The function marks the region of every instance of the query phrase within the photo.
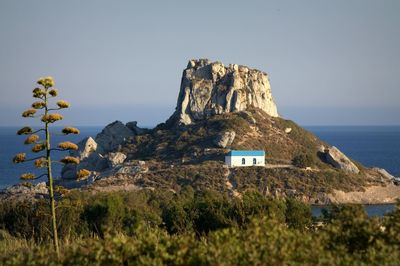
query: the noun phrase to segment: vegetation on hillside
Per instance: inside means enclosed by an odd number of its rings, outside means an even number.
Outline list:
[[[382,184],[382,179],[380,175],[357,164],[362,174],[356,175],[338,170],[326,162],[321,150],[330,145],[321,141],[314,135],[291,121],[276,117],[270,117],[261,110],[255,108],[248,111],[215,115],[186,126],[181,126],[162,124],[153,129],[132,138],[121,148],[122,152],[128,155],[128,159],[165,162],[165,166],[145,174],[141,182],[153,187],[167,187],[177,190],[183,185],[189,184],[195,187],[202,186],[206,188],[224,191],[226,170],[221,169],[225,154],[231,149],[247,149],[254,150],[258,149],[266,151],[266,163],[270,165],[295,165],[293,169],[258,169],[250,168],[233,170],[231,174],[238,185],[238,190],[242,192],[249,188],[257,189],[261,192],[280,190],[296,190],[296,195],[300,197],[305,196],[312,197],[321,192],[328,193],[336,189],[346,191],[359,190],[368,185]],[[216,146],[215,141],[222,132],[235,131],[236,136],[232,144],[224,149]],[[302,171],[309,166],[313,171],[308,172]]]
[[[269,116],[259,109],[251,109],[253,110],[243,112],[215,115],[186,126],[169,126],[162,124],[144,134],[134,137],[122,150],[128,154],[131,159],[142,159],[157,158],[169,160],[178,159],[185,157],[194,162],[222,158],[226,150],[218,148],[213,142],[222,132],[229,131],[235,131],[236,135],[235,139],[229,149],[260,149],[265,150],[267,154],[267,158],[289,162],[293,159],[295,155],[302,153],[311,156],[316,164],[321,167],[328,167],[318,156],[318,148],[325,143],[316,138],[313,134],[300,127],[293,122],[279,118],[274,118]],[[284,132],[287,127],[291,129],[290,133]]]
[[[1,202],[0,207],[0,265],[221,265],[396,265],[400,258],[400,207],[385,217],[368,217],[362,207],[354,205],[331,206],[320,219],[312,218],[309,206],[294,200],[279,200],[266,197],[256,192],[245,192],[242,200],[230,198],[221,193],[210,191],[197,192],[190,187],[184,187],[179,194],[161,190],[155,191],[141,191],[134,193],[89,194],[73,192],[58,202],[59,233],[62,245],[61,254],[59,259],[47,250],[51,243],[47,232],[51,226],[48,219],[43,219],[51,214],[45,202]]]

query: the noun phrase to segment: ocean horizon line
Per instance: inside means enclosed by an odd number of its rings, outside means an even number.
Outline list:
[[[400,124],[298,124],[299,126],[304,127],[400,127]],[[100,125],[74,125],[72,126],[79,127],[93,127],[91,128],[100,127],[104,127],[113,122],[113,121]],[[0,128],[15,128],[27,126],[28,125],[0,125]],[[161,122],[154,125],[139,125],[139,127],[144,128],[153,128],[160,124],[164,122]],[[51,126],[54,128],[59,128],[69,126],[71,126],[71,124],[67,124],[63,125],[57,125]],[[40,125],[31,125],[31,127],[37,127]]]

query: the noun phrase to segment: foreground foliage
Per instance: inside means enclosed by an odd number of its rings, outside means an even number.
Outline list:
[[[354,205],[334,206],[328,209],[320,219],[312,219],[310,207],[294,200],[282,200],[267,198],[256,192],[245,193],[242,200],[235,199],[210,191],[196,192],[190,187],[186,187],[176,194],[169,191],[142,191],[134,193],[119,193],[91,195],[82,193],[72,193],[58,203],[59,226],[58,230],[63,248],[59,259],[48,251],[51,243],[47,232],[51,226],[48,219],[42,219],[50,214],[45,202],[29,203],[0,204],[0,265],[207,265],[397,265],[400,258],[400,209],[398,208],[384,218],[368,217],[362,207]]]

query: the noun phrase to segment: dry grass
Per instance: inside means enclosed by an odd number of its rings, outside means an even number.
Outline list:
[[[0,230],[0,257],[7,257],[20,251],[26,250],[32,250],[38,245],[33,241],[35,240],[27,240],[23,238],[19,238],[11,236],[9,233],[3,230]]]

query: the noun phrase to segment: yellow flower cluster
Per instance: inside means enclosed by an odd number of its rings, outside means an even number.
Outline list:
[[[79,164],[79,162],[80,162],[78,158],[70,156],[67,156],[60,160],[61,163],[68,164]]]
[[[26,159],[26,154],[24,153],[18,153],[18,155],[17,153],[13,159],[13,162],[16,163],[21,163],[25,161]]]
[[[43,98],[45,95],[46,94],[44,90],[40,88],[36,88],[31,92],[33,93],[33,97],[36,98]]]
[[[17,135],[26,135],[32,133],[33,131],[31,127],[25,127],[21,128],[21,129],[17,131]]]
[[[39,140],[39,136],[35,134],[31,135],[26,139],[24,143],[27,144],[32,144],[38,141]]]
[[[45,102],[39,101],[38,102],[34,102],[32,105],[32,108],[37,109],[41,109],[45,107],[46,106]]]
[[[58,100],[56,104],[59,106],[60,109],[67,108],[71,105],[66,101],[62,100],[59,101]]]
[[[41,143],[34,145],[32,148],[32,152],[37,153],[44,150],[46,147],[47,146],[43,143]]]
[[[63,142],[62,142],[58,144],[58,146],[60,149],[67,150],[78,150],[78,146],[75,144],[71,142],[67,141]]]
[[[89,170],[85,169],[82,169],[78,171],[76,175],[77,175],[77,179],[79,180],[83,180],[88,178],[91,173]]]
[[[37,82],[37,84],[44,86],[45,88],[49,88],[54,86],[54,81],[52,77],[48,76],[49,77],[40,78]]]
[[[27,110],[22,113],[22,117],[33,117],[36,112],[36,110],[34,109],[29,109]]]
[[[47,162],[44,158],[40,158],[40,159],[35,160],[34,164],[36,168],[41,168],[45,167]]]
[[[49,94],[49,95],[53,96],[51,97],[55,97],[59,94],[58,93],[57,89],[52,89],[48,92]]]
[[[35,174],[31,173],[25,173],[21,175],[20,178],[20,179],[25,180],[30,180],[35,179]]]
[[[53,123],[55,122],[63,119],[63,116],[60,114],[55,113],[53,114],[43,115],[41,121],[47,123]]]
[[[77,128],[71,127],[65,127],[62,131],[62,133],[67,135],[70,134],[80,134],[80,132]]]

